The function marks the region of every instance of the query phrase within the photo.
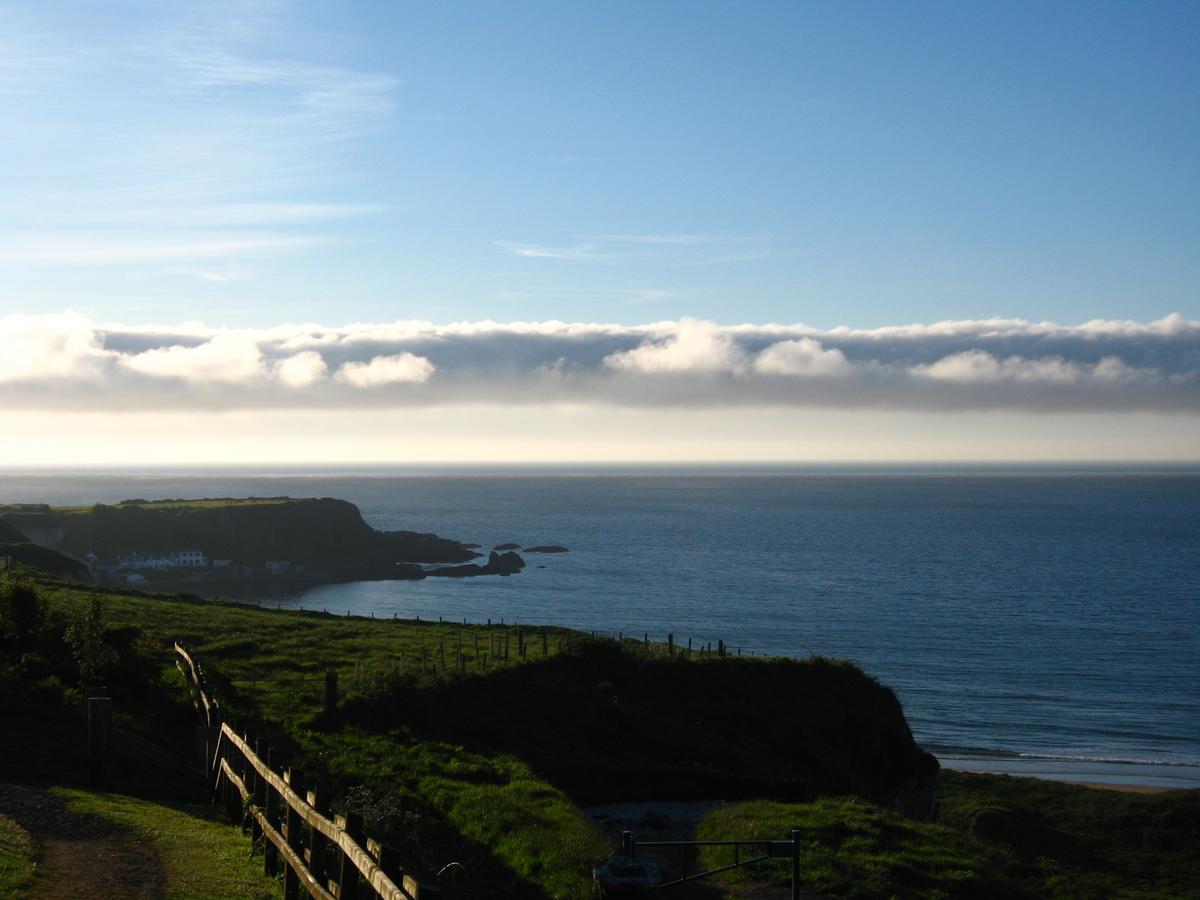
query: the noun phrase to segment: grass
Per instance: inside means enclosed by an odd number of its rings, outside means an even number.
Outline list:
[[[823,798],[807,805],[755,801],[728,806],[709,814],[698,831],[702,839],[787,838],[792,828],[801,829],[803,889],[835,897],[962,898],[1036,897],[1060,900],[1143,900],[1193,897],[1200,880],[1200,860],[1195,851],[1200,834],[1200,791],[1181,791],[1152,795],[1129,794],[1024,778],[942,772],[939,822],[915,823],[885,809],[850,798]],[[757,870],[738,870],[726,877],[732,881],[763,880],[787,884],[790,863],[772,862]],[[711,865],[727,864],[729,852],[710,849],[703,861]]]
[[[608,850],[575,804],[591,788],[617,793],[682,782],[668,777],[694,776],[704,796],[751,797],[746,779],[714,794],[715,775],[754,775],[764,796],[783,797],[761,773],[823,772],[824,784],[848,783],[859,772],[862,795],[905,774],[911,740],[901,718],[885,729],[879,724],[901,714],[892,694],[847,663],[834,661],[705,660],[699,664],[644,654],[638,643],[593,642],[563,628],[528,629],[528,658],[518,657],[516,627],[342,617],[128,592],[106,592],[110,630],[143,633],[164,645],[181,638],[204,667],[224,707],[271,741],[273,750],[304,773],[306,786],[365,816],[368,833],[385,840],[424,882],[453,860],[466,868],[472,888],[511,898],[569,898],[587,895],[589,864]],[[810,804],[752,801],[720,809],[702,823],[702,838],[785,838],[793,827],[802,830],[805,890],[842,897],[1183,898],[1200,882],[1200,791],[1153,796],[1119,794],[1031,780],[942,772],[940,822],[916,823],[861,799],[826,796]],[[170,703],[187,713],[181,681],[157,648],[156,677],[143,692],[165,726]],[[321,715],[319,680],[330,666],[338,671],[343,697],[337,717]],[[89,595],[84,588],[49,582],[39,589],[60,615]],[[754,873],[728,876],[786,881],[791,868],[779,861]],[[212,853],[245,858],[249,842],[227,829],[231,844]],[[135,653],[123,652],[130,688],[145,675]],[[297,689],[268,679],[310,678],[294,703],[282,699]],[[510,661],[496,663],[494,639],[509,638]],[[460,640],[468,664],[465,678],[452,671]],[[423,650],[427,672],[416,673]],[[142,646],[130,636],[122,647]]]
[[[4,816],[0,816],[0,896],[8,897],[19,896],[31,883],[35,873],[36,859],[34,843],[28,833],[16,823]]]
[[[350,804],[363,813],[369,829],[395,848],[408,863],[434,873],[450,860],[463,864],[476,887],[506,897],[536,896],[569,899],[589,894],[591,865],[610,851],[597,829],[562,792],[538,777],[526,764],[510,756],[477,754],[461,746],[431,741],[413,741],[409,735],[376,735],[347,731],[334,734],[311,732],[302,736],[303,762],[328,774],[332,792],[350,797]]]
[[[234,686],[245,691],[244,703],[252,703],[249,688],[259,680],[264,691],[270,687],[266,680],[322,676],[329,667],[337,670],[342,693],[350,691],[365,678],[403,666],[410,674],[421,668],[422,651],[427,669],[448,672],[454,669],[460,643],[469,673],[509,668],[543,658],[542,634],[546,635],[546,652],[552,655],[577,632],[557,627],[522,628],[528,647],[524,660],[518,655],[517,626],[492,626],[328,615],[324,612],[268,609],[244,604],[209,602],[172,596],[105,590],[111,625],[137,627],[161,642],[182,641],[203,665],[224,680],[216,685],[223,704],[237,702],[228,689]],[[81,603],[90,591],[61,583],[40,588],[52,606],[63,608]],[[508,638],[509,661],[498,663],[491,641]],[[481,652],[475,655],[476,637]]]
[[[267,900],[279,896],[277,881],[263,876],[260,860],[250,858],[249,842],[240,829],[215,820],[208,806],[192,805],[162,805],[127,796],[61,788],[54,791],[68,800],[71,812],[94,815],[115,822],[153,844],[158,850],[166,871],[166,898],[181,900],[222,900],[233,897]]]
[[[1195,898],[1200,876],[1200,790],[1174,791],[1158,794],[1132,794],[1025,778],[944,771],[939,799],[941,821],[961,832],[975,831],[994,845],[1008,847],[1024,868],[1026,881],[1040,896],[1068,898]]]
[[[111,592],[107,605],[112,627],[137,627],[161,641],[183,640],[207,672],[224,708],[271,740],[274,751],[302,769],[309,785],[362,810],[375,835],[396,846],[407,865],[429,876],[451,861],[464,863],[479,883],[512,896],[570,898],[587,892],[591,864],[608,849],[572,800],[620,799],[620,792],[661,789],[665,786],[697,796],[740,796],[775,785],[793,795],[811,790],[806,774],[823,763],[829,778],[842,779],[867,768],[882,783],[911,763],[912,742],[893,694],[848,664],[819,660],[803,663],[750,659],[666,660],[662,646],[594,641],[566,629],[524,627],[528,656],[520,659],[516,627],[367,619]],[[321,681],[327,667],[337,669],[343,696],[338,716],[327,721],[320,712]],[[61,585],[44,589],[52,606],[78,605],[87,595],[82,589]],[[496,664],[494,639],[509,640],[510,661]],[[465,677],[453,674],[460,641],[467,664]],[[277,682],[288,678],[313,679],[296,686]],[[416,675],[423,655],[427,671]]]
[[[338,798],[337,808],[355,807],[368,821],[368,831],[396,847],[404,861],[428,879],[450,861],[463,863],[478,882],[501,886],[505,897],[574,898],[588,892],[591,864],[608,850],[596,831],[569,799],[515,758],[468,752],[461,747],[404,734],[369,734],[350,728],[320,726],[320,682],[289,708],[278,692],[288,688],[262,680],[300,676],[322,679],[327,667],[337,669],[343,693],[353,695],[399,664],[402,655],[409,671],[418,666],[422,649],[430,670],[421,680],[434,684],[451,677],[437,666],[441,659],[452,670],[459,640],[473,669],[475,637],[479,636],[481,653],[489,652],[488,670],[522,668],[543,657],[542,631],[547,634],[545,649],[551,657],[559,652],[559,642],[575,633],[557,627],[528,632],[526,659],[519,658],[516,627],[374,620],[115,592],[106,594],[111,628],[136,626],[163,642],[181,638],[205,668],[224,706],[250,722],[261,712],[260,726],[324,795]],[[64,609],[85,599],[88,592],[76,587],[45,585],[41,590],[53,608]],[[491,639],[508,636],[510,661],[496,664]],[[176,688],[173,666],[162,677]]]
[[[854,898],[1017,898],[1027,895],[1010,875],[1014,865],[1006,853],[942,825],[912,822],[895,812],[849,798],[823,798],[808,804],[788,804],[769,801],[752,801],[721,808],[706,816],[698,831],[698,840],[722,840],[759,838],[788,839],[793,828],[801,832],[801,868],[804,890],[831,896]],[[733,882],[760,881],[790,885],[791,861],[784,859],[730,872],[725,878]],[[706,848],[701,860],[710,867],[730,864],[732,853],[728,848]]]

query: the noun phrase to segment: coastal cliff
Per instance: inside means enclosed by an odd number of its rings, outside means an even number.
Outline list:
[[[83,580],[87,580],[89,574],[86,565],[59,552],[32,542],[21,532],[10,524],[0,519],[0,558],[6,567],[13,564],[36,569],[56,576]]]
[[[460,564],[479,556],[463,544],[434,534],[406,531],[380,532],[368,525],[355,505],[339,499],[248,498],[244,499],[173,500],[156,501],[130,500],[114,505],[98,504],[88,507],[55,508],[45,505],[0,506],[0,520],[37,543],[81,559],[113,560],[133,556],[164,556],[184,549],[200,552],[207,561],[223,560],[240,567],[258,567],[287,562],[289,572],[302,571],[314,578],[424,577],[417,563]]]

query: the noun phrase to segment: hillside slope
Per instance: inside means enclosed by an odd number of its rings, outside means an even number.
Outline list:
[[[355,505],[339,499],[252,498],[184,501],[125,501],[119,504],[72,508],[54,508],[44,505],[0,506],[0,519],[40,544],[80,557],[93,552],[102,559],[131,554],[156,555],[182,549],[199,549],[210,559],[225,559],[256,566],[271,560],[285,560],[328,572],[390,566],[399,563],[459,563],[477,555],[457,541],[411,531],[379,532],[368,525]]]

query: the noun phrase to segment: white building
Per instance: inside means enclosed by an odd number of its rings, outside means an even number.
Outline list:
[[[174,551],[165,556],[153,557],[143,557],[138,554],[128,557],[118,557],[118,564],[121,569],[138,570],[152,570],[159,571],[177,568],[188,568],[207,567],[208,561],[204,553],[199,550],[189,549],[185,550]]]

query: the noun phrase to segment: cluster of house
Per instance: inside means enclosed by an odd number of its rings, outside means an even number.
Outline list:
[[[93,573],[108,577],[121,583],[134,583],[147,580],[143,572],[158,572],[182,569],[194,570],[199,569],[230,569],[235,565],[232,559],[209,559],[203,551],[194,549],[182,549],[158,556],[137,554],[121,555],[110,561],[102,561],[95,553],[89,552],[85,559]],[[265,562],[260,571],[270,575],[282,575],[294,571],[302,571],[303,567],[286,560],[270,560]]]

